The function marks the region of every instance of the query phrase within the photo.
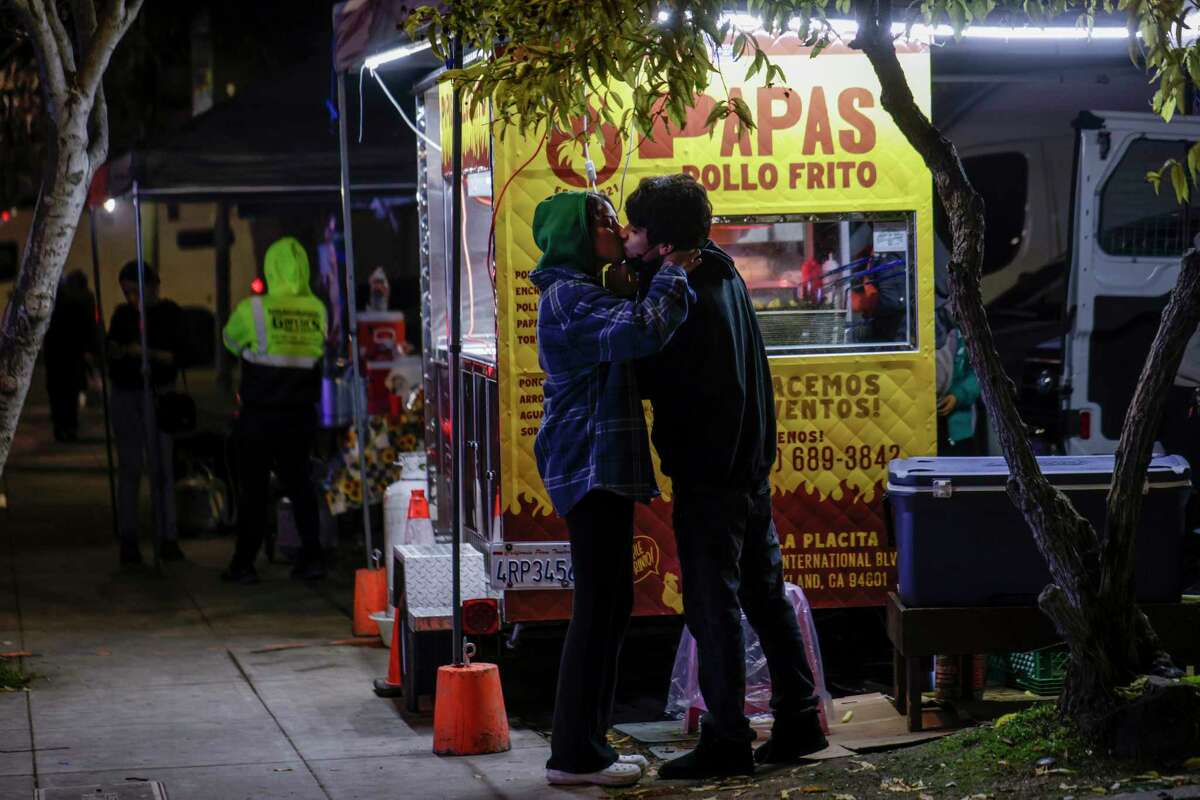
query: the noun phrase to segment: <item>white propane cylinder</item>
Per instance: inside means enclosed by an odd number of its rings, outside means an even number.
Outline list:
[[[405,543],[404,539],[409,503],[413,489],[427,489],[426,458],[424,452],[407,452],[398,454],[398,462],[401,467],[401,478],[386,489],[384,500],[384,521],[386,548],[384,556],[388,579],[389,611],[394,612],[395,600],[392,596],[394,559],[392,554],[395,545]]]

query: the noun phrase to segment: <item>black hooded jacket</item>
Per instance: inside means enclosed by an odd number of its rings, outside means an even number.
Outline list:
[[[686,320],[660,354],[638,361],[638,387],[653,406],[652,441],[659,455],[663,473],[671,478],[676,489],[729,488],[754,488],[767,478],[774,462],[776,429],[773,387],[765,348],[750,294],[731,257],[709,240],[701,247],[702,263],[688,277],[697,298]]]

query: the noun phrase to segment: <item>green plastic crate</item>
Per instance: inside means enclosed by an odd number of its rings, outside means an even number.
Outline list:
[[[1059,694],[1064,685],[1069,657],[1069,652],[1065,645],[1056,645],[1034,651],[1010,653],[1007,659],[1007,668],[1011,684],[1037,694],[1048,695]]]

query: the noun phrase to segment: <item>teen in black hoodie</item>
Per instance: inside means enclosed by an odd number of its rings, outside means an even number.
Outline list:
[[[673,521],[682,573],[685,618],[698,647],[700,686],[707,708],[698,749],[662,766],[661,778],[696,778],[752,773],[756,762],[791,761],[826,747],[817,716],[817,699],[795,612],[785,597],[780,546],[772,517],[769,475],[775,456],[774,398],[768,360],[750,295],[730,256],[708,239],[712,210],[704,188],[691,177],[681,174],[644,179],[627,201],[626,254],[644,280],[655,272],[663,257],[677,249],[701,248],[702,262],[688,277],[697,299],[669,344],[657,355],[639,361],[638,386],[655,410],[651,438],[674,489]],[[770,741],[752,753],[753,732],[744,713],[745,677],[741,611],[760,637],[772,678],[775,721]]]

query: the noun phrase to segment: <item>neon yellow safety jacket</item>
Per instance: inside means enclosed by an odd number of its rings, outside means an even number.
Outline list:
[[[264,269],[268,293],[241,300],[223,331],[224,346],[242,360],[241,399],[244,408],[264,408],[310,406],[318,400],[320,391],[320,362],[327,334],[327,311],[322,301],[313,295],[309,285],[309,262],[304,248],[294,237],[284,237],[271,245],[266,254]]]

